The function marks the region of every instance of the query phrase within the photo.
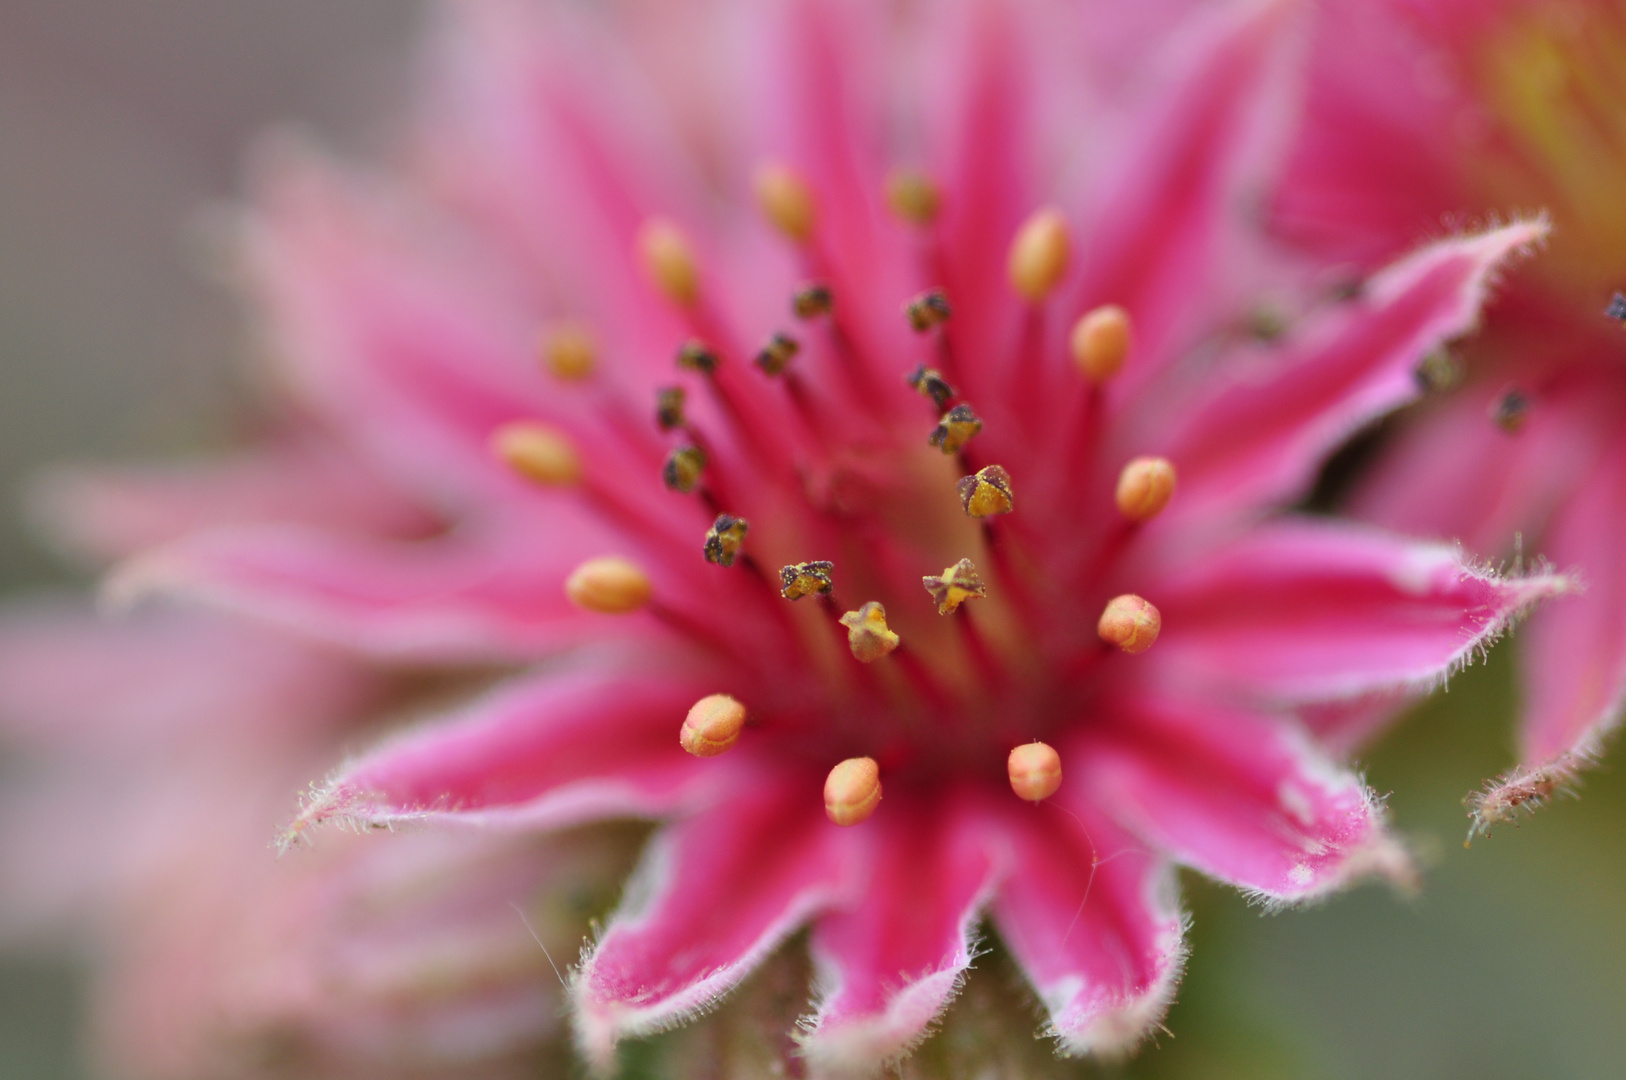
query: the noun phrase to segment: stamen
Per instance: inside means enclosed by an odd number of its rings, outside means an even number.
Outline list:
[[[603,556],[587,560],[572,573],[565,583],[564,591],[570,601],[584,610],[607,614],[625,614],[637,611],[651,601],[653,589],[649,578],[637,564],[619,556]]]
[[[1071,243],[1066,221],[1058,210],[1046,207],[1037,211],[1021,226],[1012,242],[1008,262],[1008,273],[1011,285],[1018,294],[1033,303],[1041,302],[1060,282],[1069,268]]]
[[[689,709],[680,732],[680,743],[687,752],[698,757],[711,757],[720,755],[733,747],[739,741],[746,719],[746,710],[738,700],[727,694],[712,694],[701,699]]]
[[[886,197],[888,205],[894,214],[906,223],[919,226],[931,224],[939,213],[941,202],[940,190],[934,181],[922,173],[914,171],[898,171],[888,177],[886,184]]]
[[[1036,741],[1013,748],[1008,757],[1008,777],[1014,793],[1023,800],[1038,803],[1051,796],[1058,790],[1062,780],[1061,761],[1057,751],[1043,742]]]
[[[857,611],[850,611],[842,615],[839,620],[840,624],[848,629],[848,643],[854,657],[866,664],[885,656],[899,647],[900,640],[897,634],[888,628],[884,606],[875,600],[864,603]]]
[[[1518,433],[1526,425],[1531,404],[1530,398],[1518,388],[1510,388],[1490,406],[1489,416],[1497,425],[1510,434]]]
[[[929,397],[940,411],[946,408],[948,404],[957,394],[956,390],[950,385],[938,370],[921,365],[905,377],[908,384],[923,395]]]
[[[819,282],[811,282],[798,287],[792,296],[792,311],[800,319],[807,320],[830,313],[833,308],[833,294],[828,286]]]
[[[699,339],[689,339],[680,346],[676,358],[676,364],[680,369],[692,371],[707,375],[713,374],[716,370],[719,362],[716,354],[707,343]]]
[[[875,811],[882,797],[878,764],[872,757],[846,759],[830,770],[824,787],[824,797],[827,816],[837,826],[853,826],[867,820]]]
[[[684,494],[692,492],[698,484],[707,463],[706,455],[702,449],[693,445],[684,445],[673,450],[668,457],[662,471],[662,479],[669,489]]]
[[[1606,317],[1626,323],[1626,294],[1615,292],[1605,312]]]
[[[1075,323],[1070,336],[1070,352],[1079,371],[1090,382],[1099,384],[1112,378],[1122,369],[1130,350],[1132,339],[1131,322],[1125,309],[1116,305],[1104,305],[1086,313]]]
[[[943,415],[938,424],[928,437],[929,444],[940,448],[945,455],[955,455],[974,436],[982,430],[984,424],[968,404],[959,404]]]
[[[1121,472],[1115,494],[1117,509],[1128,519],[1135,522],[1144,522],[1158,515],[1170,502],[1176,486],[1176,472],[1171,462],[1160,457],[1139,457],[1130,461]]]
[[[699,297],[699,274],[697,261],[687,240],[679,229],[669,220],[656,217],[643,222],[636,239],[637,251],[651,282],[672,302],[682,307],[692,307]]]
[[[755,357],[755,363],[766,374],[772,377],[782,374],[791,361],[800,351],[801,346],[798,341],[781,332],[775,332]]]
[[[1102,640],[1130,654],[1138,654],[1151,647],[1161,632],[1161,616],[1157,608],[1142,598],[1131,593],[1115,597],[1107,604],[1098,623],[1098,633]]]
[[[958,563],[945,569],[941,576],[930,575],[923,577],[923,584],[938,606],[939,614],[946,615],[952,613],[966,600],[986,597],[986,587],[977,572],[974,563],[968,558],[962,558]]]
[[[573,486],[580,482],[582,474],[580,458],[572,442],[566,435],[544,424],[528,421],[520,421],[502,425],[493,432],[490,441],[491,452],[517,473],[538,484],[555,487]]]
[[[590,329],[578,322],[565,322],[554,326],[543,333],[539,346],[539,353],[544,367],[555,377],[564,381],[580,381],[590,376],[596,368],[599,354],[598,344]]]
[[[789,167],[776,163],[762,165],[757,171],[754,180],[754,189],[759,206],[770,223],[786,237],[799,243],[807,241],[812,234],[816,219],[816,206],[812,193],[803,179]]]
[[[806,596],[817,594],[828,595],[833,591],[833,563],[828,561],[812,561],[785,566],[780,570],[781,594],[785,599],[794,601]]]
[[[970,476],[962,477],[958,483],[958,490],[964,511],[969,517],[980,518],[1009,513],[1014,509],[1014,496],[1009,475],[1004,468],[998,465],[990,465]]]
[[[1414,370],[1413,375],[1420,388],[1426,392],[1443,392],[1453,388],[1461,382],[1465,375],[1465,364],[1447,348],[1442,347],[1432,351],[1421,359]]]
[[[917,332],[922,333],[948,321],[952,314],[952,309],[943,290],[933,289],[913,297],[904,304],[903,311],[912,328]]]
[[[719,514],[708,531],[704,542],[703,553],[706,561],[724,567],[732,567],[750,526],[745,519],[726,514]]]
[[[685,407],[686,401],[686,390],[682,387],[663,387],[656,390],[656,421],[661,430],[668,431],[684,427],[686,423]]]

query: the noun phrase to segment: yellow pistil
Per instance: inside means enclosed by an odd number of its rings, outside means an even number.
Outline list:
[[[1039,740],[1013,748],[1008,757],[1008,777],[1014,793],[1023,800],[1038,803],[1051,796],[1058,790],[1062,780],[1061,761],[1055,749]]]
[[[648,277],[660,292],[675,304],[684,307],[692,306],[699,297],[699,270],[692,248],[680,230],[670,221],[659,217],[647,219],[639,230],[636,240],[637,251]]]
[[[959,404],[943,415],[938,424],[927,438],[929,444],[940,448],[945,455],[954,455],[974,436],[982,430],[983,423],[968,404]]]
[[[1101,383],[1110,379],[1121,370],[1127,358],[1132,342],[1131,324],[1127,311],[1116,305],[1104,305],[1087,312],[1076,321],[1070,335],[1070,353],[1079,371],[1090,382]]]
[[[834,767],[828,775],[824,788],[824,797],[827,816],[837,826],[854,826],[866,820],[875,812],[882,797],[878,764],[872,757],[846,759]]]
[[[964,513],[973,518],[982,518],[1009,513],[1014,509],[1014,496],[1009,475],[1004,468],[998,465],[989,465],[971,476],[962,477],[958,483],[958,490]]]
[[[503,425],[494,431],[490,439],[490,446],[493,454],[526,479],[545,486],[573,486],[580,481],[582,472],[581,461],[573,443],[566,435],[545,424],[529,421],[520,421]]]
[[[901,220],[914,225],[927,225],[935,220],[940,210],[941,202],[941,193],[936,183],[924,174],[916,171],[898,171],[889,176],[886,183],[886,197],[889,208]]]
[[[806,596],[818,594],[829,595],[833,589],[833,563],[828,561],[813,561],[783,566],[780,572],[782,589],[781,594],[786,599],[794,601]]]
[[[561,381],[579,381],[590,376],[596,368],[599,355],[598,342],[589,328],[583,324],[575,322],[564,322],[551,327],[542,334],[539,346],[539,352],[544,368]]]
[[[757,168],[753,183],[758,205],[769,222],[786,237],[800,243],[810,239],[816,222],[816,205],[811,191],[801,176],[784,164],[770,163]]]
[[[570,575],[564,587],[567,598],[577,606],[588,611],[607,614],[625,614],[637,611],[650,601],[653,591],[650,579],[638,565],[627,559],[617,556],[603,556],[587,560]]]
[[[724,567],[732,567],[749,529],[749,524],[745,519],[726,514],[719,514],[707,533],[703,548],[703,553],[706,561]]]
[[[1071,243],[1066,221],[1058,210],[1046,207],[1036,211],[1019,229],[1011,245],[1008,262],[1009,280],[1014,290],[1030,302],[1039,303],[1060,283],[1069,266]]]
[[[901,644],[898,635],[887,627],[884,605],[874,601],[864,603],[857,611],[848,611],[840,617],[839,622],[848,629],[849,646],[854,657],[865,664],[870,663],[894,651]]]
[[[669,455],[663,467],[662,480],[668,488],[679,493],[686,494],[694,490],[698,484],[707,462],[705,453],[698,446],[686,445],[674,449]]]
[[[1125,594],[1115,598],[1107,604],[1098,623],[1098,633],[1102,640],[1130,654],[1138,654],[1151,647],[1161,632],[1161,616],[1157,608],[1141,597],[1131,594]]]
[[[697,757],[711,757],[720,755],[733,747],[739,741],[746,719],[746,710],[738,700],[727,694],[712,694],[701,699],[690,708],[680,731],[680,743],[684,750]]]
[[[1115,494],[1117,509],[1131,521],[1144,522],[1158,515],[1170,502],[1176,486],[1176,472],[1171,462],[1161,457],[1139,457],[1130,461],[1121,472]]]
[[[986,597],[986,587],[977,572],[974,563],[968,558],[963,558],[953,566],[946,568],[940,576],[930,575],[923,577],[923,584],[938,606],[939,613],[945,615],[952,613],[966,600]]]
[[[799,342],[782,332],[775,332],[755,357],[755,363],[763,372],[771,377],[780,375],[799,352],[800,346]]]

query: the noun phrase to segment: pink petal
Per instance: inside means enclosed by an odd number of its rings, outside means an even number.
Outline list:
[[[310,825],[335,820],[376,827],[409,821],[439,820],[552,828],[614,816],[649,816],[668,812],[706,796],[750,764],[742,750],[716,761],[693,758],[680,748],[677,735],[688,708],[713,687],[628,673],[628,665],[578,659],[570,672],[545,673],[520,679],[447,716],[389,741],[341,768],[304,808],[286,839],[293,841]]]
[[[1476,324],[1490,281],[1512,256],[1530,251],[1547,234],[1544,221],[1509,226],[1478,236],[1445,241],[1429,246],[1372,278],[1360,300],[1314,319],[1266,363],[1243,366],[1213,398],[1183,413],[1171,444],[1163,451],[1180,469],[1180,512],[1279,504],[1306,492],[1326,458],[1363,426],[1421,396],[1415,366],[1428,352],[1469,331]]]
[[[823,915],[814,927],[811,948],[819,974],[820,997],[817,1012],[803,1024],[802,1052],[815,1066],[839,1074],[869,1070],[908,1051],[922,1038],[956,992],[974,959],[977,918],[993,892],[998,867],[974,822],[975,809],[952,797],[891,805],[871,823],[864,861],[869,878],[854,904]]]
[[[1185,920],[1178,907],[1177,884],[1172,868],[1098,815],[1076,818],[1055,804],[990,811],[990,823],[1010,854],[1010,875],[992,909],[1001,937],[1018,961],[1050,1015],[1049,1032],[1068,1054],[1120,1055],[1132,1049],[1166,1014],[1183,970]]]
[[[1166,677],[1218,682],[1275,700],[1297,701],[1359,696],[1379,690],[1434,687],[1493,643],[1512,621],[1538,601],[1572,591],[1572,579],[1545,571],[1512,578],[1470,564],[1451,546],[1411,542],[1383,533],[1302,518],[1258,528],[1242,539],[1193,561],[1192,568],[1163,580],[1151,600],[1163,613],[1163,633],[1149,655]]]
[[[725,802],[698,815],[669,825],[656,835],[619,909],[572,979],[578,1042],[588,1059],[602,1068],[610,1063],[617,1039],[651,1033],[689,1020],[734,987],[787,936],[831,905],[855,900],[857,862],[853,834],[828,823],[819,804],[819,777],[804,773],[791,780],[770,774],[742,783]]]
[[[1304,731],[1285,718],[1208,703],[1146,696],[1118,701],[1102,709],[1104,724],[1082,737],[1066,760],[1067,784],[1059,797],[1072,804],[1086,797],[1140,837],[1174,859],[1273,904],[1302,900],[1327,893],[1370,870],[1405,871],[1405,853],[1383,832],[1380,806],[1362,780],[1323,756]]]

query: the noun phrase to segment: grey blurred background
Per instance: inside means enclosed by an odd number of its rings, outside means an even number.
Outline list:
[[[0,0],[0,481],[13,505],[17,482],[49,460],[164,453],[222,439],[241,407],[231,361],[239,348],[233,304],[195,270],[184,239],[196,211],[233,193],[244,148],[268,124],[295,119],[353,147],[403,93],[419,5],[405,0],[236,2],[221,0]],[[1587,1078],[1626,1075],[1626,787],[1617,758],[1592,775],[1580,801],[1563,803],[1464,852],[1461,795],[1507,764],[1509,680],[1506,658],[1464,676],[1369,755],[1370,781],[1391,797],[1396,823],[1435,855],[1421,898],[1406,901],[1372,886],[1309,911],[1262,917],[1226,891],[1192,880],[1188,894],[1196,916],[1191,971],[1160,1045],[1111,1075],[1256,1078],[1273,1077]],[[85,980],[67,959],[41,954],[0,959],[0,1076],[10,1080],[81,1077],[74,1037]],[[13,512],[0,522],[0,591],[19,593],[72,578],[29,542]]]

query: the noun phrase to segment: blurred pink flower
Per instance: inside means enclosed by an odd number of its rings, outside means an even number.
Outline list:
[[[1411,532],[1460,539],[1475,551],[1502,552],[1522,533],[1524,547],[1579,572],[1584,592],[1534,617],[1519,657],[1523,698],[1518,767],[1472,800],[1476,832],[1544,801],[1601,751],[1604,736],[1619,720],[1626,691],[1626,584],[1615,539],[1626,519],[1626,431],[1618,421],[1626,402],[1626,333],[1605,315],[1614,292],[1626,286],[1626,112],[1626,6],[1614,0],[1499,1],[1389,0],[1379,18],[1330,5],[1323,13],[1307,119],[1283,185],[1277,212],[1281,229],[1320,255],[1372,266],[1448,225],[1488,215],[1541,215],[1552,222],[1551,246],[1530,273],[1515,278],[1483,336],[1468,347],[1470,382],[1421,411],[1361,490],[1357,509],[1377,522]]]
[[[1381,269],[1356,300],[1311,304],[1312,280],[1252,244],[1245,200],[1265,182],[1287,122],[1301,27],[1287,4],[1226,4],[1189,21],[1163,46],[1102,8],[964,0],[915,11],[823,0],[649,8],[617,28],[567,8],[473,1],[448,5],[436,83],[395,180],[344,168],[298,146],[269,150],[239,240],[277,374],[299,413],[332,435],[332,466],[304,444],[185,479],[79,480],[56,513],[91,551],[139,550],[110,579],[116,601],[166,592],[260,619],[384,666],[521,672],[343,765],[303,806],[289,840],[321,823],[458,825],[457,858],[540,831],[620,816],[662,821],[625,896],[570,978],[574,1033],[590,1061],[607,1064],[617,1040],[678,1024],[710,1007],[798,928],[810,925],[817,1000],[796,1038],[816,1070],[869,1069],[903,1054],[928,1031],[972,963],[985,913],[1030,980],[1065,1053],[1123,1053],[1158,1023],[1174,994],[1185,947],[1172,867],[1184,863],[1276,906],[1322,895],[1367,872],[1408,873],[1374,796],[1338,756],[1408,694],[1437,685],[1537,600],[1569,588],[1557,574],[1503,578],[1444,546],[1280,511],[1308,493],[1326,457],[1365,424],[1415,399],[1418,359],[1474,327],[1491,276],[1543,234],[1528,223],[1442,240]],[[368,860],[294,855],[267,918],[336,927]],[[1092,85],[1078,60],[1107,43],[1143,53],[1133,88]],[[1285,304],[1288,328],[1249,337],[1246,315],[1262,300]],[[483,865],[510,889],[541,873],[517,854]],[[242,775],[225,764],[185,791],[197,802]],[[361,938],[357,983],[397,957]]]

